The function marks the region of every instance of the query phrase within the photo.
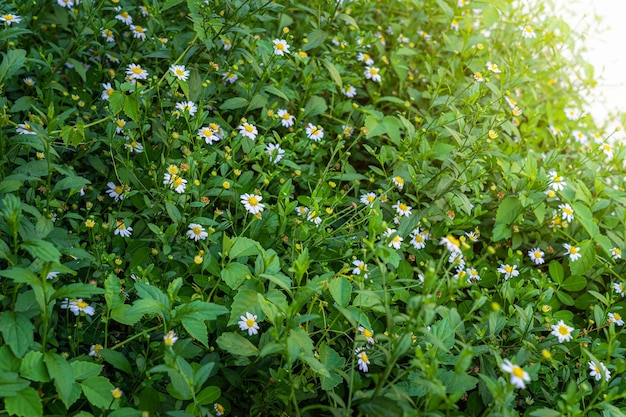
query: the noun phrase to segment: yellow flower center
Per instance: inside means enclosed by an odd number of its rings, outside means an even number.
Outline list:
[[[359,356],[360,356],[361,361],[366,363],[370,360],[369,359],[366,353],[365,352],[361,352]]]
[[[289,113],[285,113],[283,116],[283,119],[286,120],[290,120],[291,116]]]
[[[578,248],[573,246],[569,248],[571,249],[569,250],[570,254],[577,254],[579,250],[578,249]]]
[[[362,263],[358,265],[359,270],[363,271],[367,271],[367,265],[364,263]],[[366,329],[365,331],[367,331]]]
[[[275,45],[276,49],[281,50],[279,51],[283,51],[285,49],[285,45],[282,43],[278,43],[276,44]]]
[[[363,61],[367,61],[371,59],[370,58],[369,54],[363,54],[362,57],[363,57]]]
[[[259,204],[259,200],[254,196],[250,196],[248,199],[248,203],[252,206],[255,206]]]
[[[363,331],[363,335],[367,338],[371,338],[373,335],[373,333],[367,329],[364,329]]]
[[[125,126],[126,122],[123,120],[119,120],[119,118],[116,122],[116,123],[119,128],[123,128]]]
[[[247,124],[247,125],[244,126],[245,130],[250,133],[254,132],[253,131],[253,127],[252,126]]]
[[[180,77],[186,76],[185,75],[185,74],[183,70],[179,68],[178,67],[175,71],[176,75]]]
[[[416,234],[414,238],[416,242],[421,243],[425,240],[424,239],[422,235],[420,234]]]
[[[401,211],[407,211],[408,207],[405,203],[400,203],[398,206]]]
[[[173,181],[173,185],[176,187],[180,186],[183,182],[183,181],[182,177],[176,177]]]
[[[245,322],[247,327],[252,328],[254,327],[255,323],[255,319],[251,318],[247,318]]]
[[[400,241],[400,237],[397,235],[392,238],[392,242],[397,243]]]
[[[524,372],[522,368],[518,366],[514,366],[512,370],[512,374],[517,377],[519,378],[523,378],[524,374]]]
[[[129,16],[128,12],[123,12],[120,14],[124,19],[125,17],[125,19],[129,17]]]
[[[569,329],[564,325],[560,325],[558,329],[558,333],[564,336],[569,335],[570,333]]]
[[[76,304],[78,308],[83,309],[87,308],[88,306],[88,304],[86,302],[82,301],[78,301]]]
[[[366,198],[367,201],[371,203],[374,202],[375,198],[375,196],[371,195],[367,195]]]
[[[513,268],[511,266],[507,265],[506,265],[504,269],[505,269],[506,273],[510,273],[509,274],[513,272]]]
[[[10,21],[14,20],[15,17],[14,16],[9,14],[5,14],[4,17],[5,21]]]
[[[370,68],[370,74],[373,75],[377,75],[379,71],[377,68]]]
[[[563,207],[563,209],[562,209],[566,214],[571,215],[573,214],[573,210],[568,207]]]
[[[199,226],[194,226],[192,229],[193,233],[197,235],[200,235],[202,232],[202,228]]]
[[[620,314],[618,313],[614,313],[613,316],[615,320],[616,321],[620,321],[622,318]]]
[[[136,32],[140,33],[144,33],[144,30],[142,26],[137,25],[134,27]]]
[[[114,189],[114,191],[117,195],[121,195],[123,192],[123,188],[120,184],[120,186],[116,186]]]
[[[178,167],[174,166],[175,165],[170,165],[167,169],[167,170],[170,175],[174,175],[178,173],[179,171]]]

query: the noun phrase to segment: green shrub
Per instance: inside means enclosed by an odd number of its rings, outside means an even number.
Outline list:
[[[163,1],[11,1],[1,6],[0,191],[0,414],[24,416],[368,415],[438,415],[621,416],[624,408],[624,264],[621,255],[625,237],[624,147],[581,111],[593,82],[593,68],[582,61],[573,41],[579,36],[540,4],[529,8],[507,0],[475,1],[303,2],[167,0]]]

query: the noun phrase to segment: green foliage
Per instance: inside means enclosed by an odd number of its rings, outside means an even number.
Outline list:
[[[4,2],[0,38],[0,406],[4,414],[22,416],[264,415],[403,416],[434,415],[622,416],[624,408],[624,261],[625,224],[624,145],[581,111],[594,74],[573,43],[578,34],[541,3],[530,7],[508,0],[477,2],[438,0],[392,2],[219,0],[115,1],[72,0],[64,7],[53,1]]]

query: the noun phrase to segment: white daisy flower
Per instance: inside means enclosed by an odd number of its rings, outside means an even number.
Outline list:
[[[368,193],[364,194],[360,197],[360,202],[365,205],[370,206],[368,207],[373,208],[376,199],[376,195],[373,191]]]
[[[376,343],[375,339],[373,337],[373,332],[366,328],[362,326],[360,326],[359,325],[358,330],[364,337],[366,337],[368,344],[372,345]]]
[[[194,223],[189,223],[188,228],[187,234],[188,238],[197,242],[199,240],[205,240],[208,236],[208,234],[202,225]]]
[[[528,254],[529,258],[537,265],[543,264],[545,262],[544,257],[544,252],[542,251],[538,248],[534,248],[530,250],[529,250],[527,254]]]
[[[308,137],[310,139],[317,142],[321,140],[322,139],[324,135],[324,131],[322,127],[320,126],[316,126],[309,122],[305,130]]]
[[[77,316],[82,313],[87,314],[85,315],[93,316],[95,312],[95,309],[82,299],[81,298],[77,299],[66,299],[62,302],[61,307],[63,309],[68,309]]]
[[[516,388],[523,389],[525,388],[525,382],[530,382],[530,375],[519,366],[512,364],[510,360],[505,359],[501,367],[502,370],[510,374],[510,383],[516,387]]]
[[[614,323],[618,326],[622,326],[624,325],[624,321],[619,313],[615,313],[611,312],[609,313],[608,314],[608,319],[609,323]]]
[[[270,143],[266,146],[265,150],[266,152],[269,156],[269,161],[273,163],[273,164],[277,164],[283,157],[285,152],[279,145],[271,143]]]
[[[169,69],[174,75],[176,78],[182,81],[187,81],[190,74],[190,71],[186,69],[184,65],[171,65]]]
[[[279,39],[275,39],[273,40],[274,48],[274,54],[279,56],[283,56],[285,53],[289,53],[289,50],[290,46],[285,40]]]
[[[197,106],[191,101],[187,101],[185,102],[181,102],[177,103],[175,107],[180,111],[183,112],[188,112],[190,116],[194,116],[196,114],[197,110]]]
[[[488,70],[494,73],[501,73],[501,71],[497,65],[497,64],[489,62],[487,62],[486,66]]]
[[[108,99],[115,90],[114,89],[111,84],[112,83],[104,83],[102,84],[103,90],[101,94],[101,99],[104,100],[108,100]]]
[[[25,122],[17,125],[16,132],[17,133],[21,135],[35,135],[37,134],[33,129],[31,125],[27,122]]]
[[[593,361],[589,361],[588,363],[590,370],[590,376],[595,378],[596,382],[597,381],[601,380],[604,376],[604,380],[608,382],[611,376],[611,372],[607,368],[602,362],[599,362],[597,366]]]
[[[119,20],[127,24],[127,25],[131,25],[133,20],[129,13],[125,11],[124,12],[120,12],[119,14],[115,16],[115,19]]]
[[[411,213],[412,207],[402,202],[398,201],[397,202],[396,204],[391,207],[396,210],[397,214],[400,216],[404,216],[408,217]]]
[[[429,235],[427,232],[423,232],[419,229],[421,228],[415,228],[411,233],[411,238],[410,243],[415,249],[419,250],[425,248]]]
[[[571,333],[574,329],[574,328],[566,325],[562,319],[556,324],[551,326],[552,330],[551,334],[558,338],[559,343],[562,343],[571,341],[573,337]]]
[[[557,207],[562,210],[561,211],[562,219],[567,221],[571,223],[574,217],[573,216],[574,212],[572,208],[569,204],[565,203],[561,204]]]
[[[351,86],[348,86],[344,89],[342,89],[342,93],[347,97],[349,98],[353,98],[356,96],[357,92],[357,91],[355,87],[350,85]]]
[[[581,116],[582,114],[580,110],[572,108],[565,108],[564,111],[567,118],[568,119],[573,121],[578,120]]]
[[[359,275],[366,279],[368,278],[368,270],[367,265],[364,261],[358,260],[356,260],[351,263],[355,266],[355,267],[352,272],[353,275]]]
[[[621,249],[615,247],[611,249],[611,254],[612,258],[617,260],[622,258],[622,253]]]
[[[245,316],[240,316],[240,320],[238,324],[241,330],[248,331],[249,336],[256,335],[260,328],[257,322],[257,316],[247,312]]]
[[[130,27],[133,34],[134,38],[144,40],[146,39],[146,29],[139,25],[131,25]]]
[[[139,65],[134,64],[130,64],[127,68],[126,70],[126,74],[128,75],[131,80],[138,80],[147,79],[148,75],[148,72]]]
[[[358,359],[358,365],[360,370],[364,372],[368,372],[368,366],[370,363],[368,356],[365,351],[364,349],[357,349],[356,354],[356,355]]]
[[[243,136],[248,138],[252,140],[255,140],[258,133],[257,128],[253,125],[246,122],[243,123],[243,124],[238,127],[239,131],[239,133]]]
[[[132,227],[127,227],[124,222],[123,220],[117,222],[117,225],[114,231],[114,235],[118,235],[122,237],[131,237],[133,229]]]
[[[109,188],[106,192],[110,197],[114,199],[115,202],[122,200],[124,197],[123,192],[124,194],[124,187],[121,185],[117,185],[112,182],[108,182],[107,185]]]
[[[376,67],[371,67],[367,66],[364,72],[364,75],[366,79],[370,79],[375,82],[381,82],[380,69]]]
[[[249,213],[256,215],[260,213],[264,210],[265,205],[261,203],[262,199],[262,196],[253,194],[246,193],[241,196],[241,202]]]
[[[281,121],[281,125],[284,127],[292,127],[294,124],[295,120],[294,116],[289,113],[286,109],[280,109],[276,112]]]
[[[563,244],[563,246],[566,250],[566,252],[562,255],[565,256],[569,256],[571,262],[573,262],[577,260],[582,257],[582,253],[581,255],[580,250],[578,247],[567,244]]]

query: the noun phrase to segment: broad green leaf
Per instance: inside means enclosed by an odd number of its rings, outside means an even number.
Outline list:
[[[110,318],[120,323],[128,325],[133,325],[137,323],[142,317],[145,313],[140,309],[133,306],[127,304],[123,304],[115,307],[111,309],[111,313]]]
[[[57,248],[51,243],[46,241],[40,240],[29,240],[24,242],[20,245],[22,249],[26,250],[32,257],[40,260],[43,262],[47,262],[60,263],[61,254]]]
[[[578,246],[580,251],[581,257],[575,261],[570,261],[569,265],[572,275],[583,275],[589,272],[594,268],[596,255],[595,246],[593,242],[589,240],[581,241]]]
[[[27,387],[16,393],[16,395],[4,398],[5,407],[8,414],[12,416],[27,417],[34,417],[43,416],[43,408],[42,399],[34,388]]]
[[[247,276],[250,275],[250,271],[247,266],[239,263],[233,262],[235,263],[229,263],[221,272],[221,277],[224,282],[232,289],[236,289],[245,282]]]
[[[332,279],[329,283],[329,289],[332,296],[336,303],[342,307],[346,307],[350,302],[352,290],[352,286],[346,278],[342,277]]]
[[[322,62],[328,71],[330,76],[340,89],[344,88],[343,87],[342,79],[340,74],[336,66],[331,62],[327,60],[323,60]]]
[[[22,378],[15,372],[0,372],[0,398],[3,397],[14,396],[18,392],[24,389],[30,385],[30,382]]]
[[[259,254],[259,243],[256,241],[246,237],[236,237],[232,239],[232,245],[227,255],[232,259],[236,259],[240,257],[245,257]]]
[[[83,361],[79,360],[74,360],[76,361],[70,362],[70,366],[71,366],[74,373],[74,376],[77,381],[80,381],[97,376],[100,374],[104,366],[96,363]]]
[[[34,326],[24,313],[15,313],[12,311],[8,310],[0,313],[0,331],[2,334],[4,341],[12,350],[16,357],[21,358],[27,351],[34,341]]]
[[[245,316],[246,312],[257,315],[257,320],[261,320],[264,316],[262,308],[258,304],[257,293],[258,292],[246,289],[241,289],[236,294],[233,299],[231,306],[230,316],[228,324],[229,326],[237,324],[240,319],[240,316]]]
[[[220,106],[221,111],[222,110],[234,110],[246,107],[247,106],[249,102],[246,98],[240,97],[234,97],[224,101]]]
[[[390,398],[382,396],[377,396],[370,399],[369,401],[359,404],[358,409],[367,416],[386,417],[395,417],[403,415],[403,412],[399,405]]]
[[[581,291],[585,288],[587,284],[587,280],[583,276],[577,275],[572,275],[566,279],[562,284],[562,289],[573,292]]]
[[[120,352],[114,350],[108,349],[101,349],[99,352],[103,359],[117,369],[126,373],[129,375],[134,375],[133,370],[128,359],[127,359],[125,355]]]
[[[509,196],[502,201],[499,205],[496,214],[496,224],[511,225],[515,220],[518,216],[521,211],[522,207],[520,202],[517,197]]]
[[[123,109],[124,113],[133,120],[137,122],[140,120],[140,107],[138,99],[135,95],[129,95],[125,97]]]
[[[26,51],[22,49],[10,49],[6,54],[2,53],[3,58],[0,64],[0,84],[5,83],[5,80],[10,79],[14,73],[23,68],[26,57]]]
[[[78,190],[84,187],[85,185],[90,184],[90,181],[82,177],[78,176],[74,176],[72,177],[66,177],[55,183],[53,190],[55,193],[70,189]]]
[[[109,108],[112,114],[112,115],[116,115],[124,108],[125,96],[122,92],[118,91],[114,91],[109,97],[108,101],[109,103]]]
[[[445,387],[446,385],[446,392],[450,394],[462,394],[472,390],[478,385],[478,379],[464,373],[456,373],[451,370],[447,370],[439,369],[437,376]]]
[[[36,351],[29,351],[20,362],[20,375],[32,381],[43,382],[48,382],[51,381],[44,363],[43,353]]]
[[[197,340],[208,349],[208,332],[205,324],[203,320],[189,316],[186,316],[181,319],[182,326],[186,329],[190,336]]]
[[[117,409],[119,406],[119,402],[113,399],[112,392],[115,388],[107,378],[100,376],[86,379],[80,383],[80,387],[90,404],[95,407],[103,409]]]
[[[183,0],[167,0],[163,6],[161,8],[161,13],[174,7],[177,6],[183,2]]]
[[[239,334],[230,332],[225,332],[215,340],[217,344],[222,350],[234,355],[245,356],[257,356],[259,352],[258,348],[247,339]]]
[[[221,391],[219,387],[214,386],[210,386],[205,388],[196,395],[196,399],[199,404],[204,405],[213,403],[219,399],[221,395]]]
[[[72,283],[63,286],[52,295],[52,299],[69,298],[87,298],[96,295],[104,294],[105,290],[90,284]]]
[[[307,37],[308,42],[303,45],[302,48],[303,51],[308,51],[319,46],[323,44],[329,34],[321,30],[317,29],[311,32]]]
[[[221,315],[227,314],[230,311],[224,306],[198,300],[182,304],[174,309],[174,316],[177,318],[188,316],[192,316],[194,318],[202,320],[214,320]]]
[[[587,232],[590,238],[593,239],[599,234],[599,229],[596,223],[590,210],[586,205],[578,201],[573,204],[574,216],[576,220],[580,223]]]
[[[564,271],[562,265],[557,261],[552,261],[549,265],[549,273],[552,280],[558,284],[562,284],[564,276]]]
[[[305,106],[304,117],[311,117],[322,114],[327,110],[327,106],[326,102],[322,97],[318,96],[310,97]]]
[[[329,376],[321,376],[321,386],[323,390],[327,391],[332,389],[341,383],[342,383],[343,379],[338,372],[334,371],[343,369],[346,360],[342,357],[334,350],[325,343],[322,343],[319,350],[320,361],[329,372]]]
[[[182,219],[182,216],[178,208],[173,204],[169,202],[166,202],[165,205],[166,210],[171,220],[175,223],[180,223]]]
[[[128,407],[124,407],[122,408],[118,408],[106,416],[109,417],[141,417],[143,414],[141,410],[145,410],[143,408],[140,410],[133,409]]]
[[[58,393],[65,406],[69,408],[77,399],[73,394],[73,392],[75,381],[73,370],[65,358],[58,354],[47,352],[44,355],[44,361],[47,367],[48,373],[53,380]]]

